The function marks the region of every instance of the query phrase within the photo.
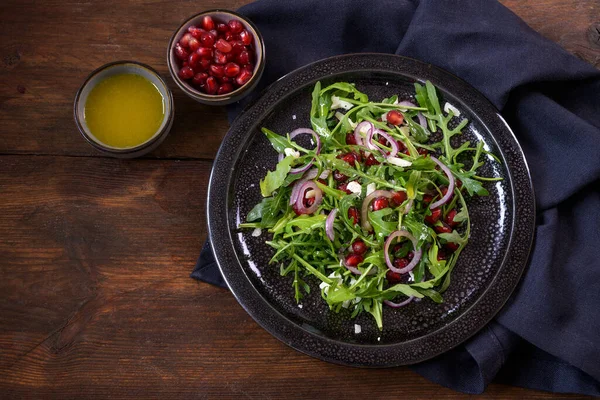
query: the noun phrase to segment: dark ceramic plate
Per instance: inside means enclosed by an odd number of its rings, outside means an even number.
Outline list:
[[[235,120],[223,142],[213,166],[208,195],[208,224],[213,250],[224,278],[238,301],[255,320],[278,339],[300,351],[328,361],[358,366],[381,367],[415,363],[435,356],[456,346],[474,334],[493,318],[508,299],[519,280],[527,261],[533,237],[535,216],[533,190],[525,158],[517,141],[507,124],[486,98],[465,82],[434,66],[403,57],[379,54],[357,54],[336,57],[317,62],[292,72],[273,84]],[[486,183],[490,196],[470,199],[469,208],[472,220],[471,237],[452,274],[452,283],[444,295],[444,303],[436,304],[427,299],[400,309],[384,308],[383,331],[378,330],[371,316],[365,312],[352,321],[347,311],[338,314],[330,311],[320,296],[317,279],[308,279],[313,291],[303,299],[301,308],[295,303],[291,277],[280,277],[278,266],[266,264],[273,252],[264,242],[266,233],[254,238],[249,230],[239,231],[237,225],[260,199],[259,180],[277,164],[277,155],[259,129],[264,126],[282,134],[298,127],[309,127],[310,93],[318,79],[325,86],[336,81],[353,82],[372,99],[381,99],[397,93],[403,100],[414,96],[414,81],[430,80],[439,90],[443,98],[458,108],[471,122],[459,141],[484,142],[486,147],[501,159],[501,164],[487,161],[481,172],[485,176],[503,177],[503,181]],[[355,335],[355,324],[361,325],[361,333]]]

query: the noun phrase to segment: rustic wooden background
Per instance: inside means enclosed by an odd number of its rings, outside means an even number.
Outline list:
[[[132,59],[152,65],[166,78],[165,46],[174,28],[188,16],[203,9],[221,7],[235,9],[246,2],[241,0],[157,1],[44,1],[2,0],[0,8],[0,398],[82,398],[86,397],[173,398],[305,398],[380,397],[438,399],[466,397],[431,383],[405,368],[367,371],[327,364],[296,352],[270,336],[247,315],[227,290],[196,282],[188,277],[206,235],[205,198],[211,161],[227,128],[224,108],[203,107],[186,97],[171,81],[178,115],[170,135],[161,147],[145,159],[123,161],[102,157],[81,139],[72,120],[72,102],[79,85],[90,71],[111,60]],[[593,65],[600,66],[600,2],[596,0],[505,0],[501,1],[542,34]],[[575,398],[492,384],[480,398]]]

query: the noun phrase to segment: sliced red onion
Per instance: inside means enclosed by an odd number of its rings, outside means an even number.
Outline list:
[[[335,238],[335,235],[333,227],[334,220],[336,215],[338,211],[337,209],[333,209],[329,214],[325,222],[325,230],[328,238],[333,242]]]
[[[303,134],[311,134],[315,140],[316,144],[316,154],[319,154],[321,149],[321,142],[319,137],[317,133],[312,130],[308,128],[299,128],[294,130],[289,134],[290,140],[294,139],[297,136]],[[294,174],[302,173],[309,169],[314,163],[314,159],[304,165],[305,166],[290,169],[289,173]]]
[[[414,199],[410,199],[407,204],[404,210],[404,214],[408,214],[410,210],[412,207]]]
[[[392,198],[392,193],[388,191],[382,190],[376,190],[364,198],[362,205],[361,212],[361,227],[367,231],[370,231],[372,227],[368,219],[368,207],[372,200],[378,197],[384,197],[388,199]]]
[[[293,205],[298,199],[299,190],[303,183],[309,180],[316,178],[318,170],[317,168],[314,168],[309,171],[299,180],[297,180],[292,188],[289,205]],[[318,178],[325,179],[329,176],[330,170],[324,170]]]
[[[323,170],[323,171],[319,176],[320,179],[327,179],[331,171],[327,169],[325,170]]]
[[[405,100],[398,103],[398,106],[404,106],[413,107],[417,107],[413,102]]]
[[[297,197],[296,204],[296,209],[299,214],[311,214],[315,212],[321,203],[322,199],[322,192],[320,188],[314,182],[309,180],[303,183],[299,190]],[[307,190],[313,190],[315,194],[314,199],[314,203],[308,208],[304,206],[304,197]]]
[[[384,252],[386,264],[391,271],[402,274],[410,271],[416,266],[420,259],[422,254],[422,250],[417,247],[417,240],[407,231],[403,230],[399,230],[392,233],[386,240],[384,247]],[[398,268],[394,267],[389,253],[389,248],[393,240],[398,237],[405,237],[411,241],[413,245],[414,256],[410,263],[406,267],[402,268]]]
[[[418,112],[417,117],[419,119],[419,123],[423,128],[427,128],[427,123],[426,119],[422,113],[420,112]]]
[[[398,154],[399,148],[397,142],[388,134],[384,131],[380,129],[372,129],[369,133],[366,144],[369,149],[373,150],[377,150],[385,157],[392,157]],[[373,143],[374,134],[378,134],[386,139],[391,148],[391,152],[388,154],[382,149],[378,146]]]
[[[435,202],[431,204],[429,208],[432,209],[436,208],[446,203],[451,197],[454,191],[455,180],[453,175],[449,168],[435,157],[431,156],[431,158],[442,170],[447,176],[449,181],[448,189],[446,193],[442,198]]]
[[[366,127],[368,128],[367,133],[366,131],[367,136],[375,129],[372,123],[368,121],[362,121],[362,122],[358,124],[354,130],[354,135],[357,145],[365,146],[364,145],[363,137],[361,134],[362,129]]]
[[[399,303],[395,303],[391,301],[387,300],[384,300],[383,303],[393,308],[399,308],[404,306],[408,304],[414,300],[415,298],[414,296],[410,296],[405,300]]]

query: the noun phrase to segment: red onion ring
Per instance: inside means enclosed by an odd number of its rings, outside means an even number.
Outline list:
[[[316,167],[307,172],[305,176],[299,180],[295,182],[294,186],[292,187],[292,191],[290,196],[290,200],[289,204],[292,205],[297,201],[299,190],[303,183],[316,177],[318,171]],[[324,170],[318,178],[325,179],[329,176],[330,170]]]
[[[358,146],[359,145],[364,146],[363,137],[361,134],[361,131],[365,126],[369,128],[367,132],[367,135],[374,130],[374,127],[372,123],[368,121],[362,121],[362,122],[358,124],[354,130],[354,134],[355,140]]]
[[[414,199],[410,199],[407,204],[404,210],[404,214],[408,214],[411,208],[412,208],[413,202]]]
[[[388,134],[384,131],[380,129],[374,129],[369,132],[367,137],[367,141],[366,143],[368,148],[372,150],[377,150],[385,157],[392,157],[398,154],[399,148],[397,142]],[[378,146],[373,143],[374,134],[377,134],[385,138],[392,149],[390,153],[388,154],[382,149]]]
[[[388,191],[382,190],[376,190],[364,198],[361,209],[361,227],[367,231],[370,231],[372,227],[368,219],[368,207],[372,200],[378,197],[385,197],[388,199],[392,198],[392,193]]]
[[[432,209],[436,208],[446,203],[451,197],[454,191],[455,181],[454,177],[452,173],[449,168],[435,157],[431,156],[431,160],[433,160],[442,170],[447,176],[449,181],[448,189],[446,193],[442,198],[435,202],[430,205],[429,208]]]
[[[310,180],[303,183],[299,190],[298,196],[296,202],[296,210],[301,214],[311,214],[315,212],[322,201],[322,192],[314,182]],[[313,204],[308,208],[304,206],[304,200],[305,194],[307,190],[315,190],[315,200]]]
[[[333,242],[335,238],[335,233],[333,227],[333,223],[336,215],[338,211],[337,207],[331,211],[328,216],[325,222],[325,229],[327,237]]]
[[[406,101],[402,101],[397,104],[399,106],[418,107],[413,102],[405,100]]]
[[[318,134],[311,129],[307,128],[299,128],[294,130],[289,134],[290,140],[294,139],[297,136],[303,134],[311,134],[315,140],[316,144],[316,154],[319,154],[321,149],[321,142]],[[290,169],[289,173],[294,174],[302,173],[309,169],[314,163],[314,157],[311,161],[304,165],[305,166]]]
[[[399,308],[404,306],[408,304],[414,300],[415,298],[414,296],[410,296],[405,300],[399,303],[395,303],[391,301],[387,300],[384,300],[383,303],[393,308]]]
[[[407,231],[403,230],[399,230],[392,233],[386,240],[384,247],[384,252],[386,264],[391,271],[402,274],[410,271],[416,266],[420,259],[422,254],[422,250],[417,247],[417,240]],[[389,254],[389,248],[393,240],[398,237],[405,237],[411,241],[413,245],[414,256],[410,263],[406,267],[402,268],[398,268],[394,267]]]

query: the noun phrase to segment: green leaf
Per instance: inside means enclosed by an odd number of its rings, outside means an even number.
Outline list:
[[[383,293],[384,294],[391,299],[399,294],[403,294],[409,297],[414,296],[418,298],[422,298],[423,296],[418,290],[413,288],[409,285],[405,284],[396,284],[385,290]]]
[[[392,97],[386,98],[381,101],[381,103],[389,104],[393,104],[398,100],[398,96],[397,95],[393,95]]]
[[[384,257],[383,250],[378,251],[370,253],[365,257],[363,264],[372,264],[380,268],[387,268],[386,265]]]
[[[368,103],[368,96],[364,93],[363,93],[356,89],[354,84],[343,82],[337,82],[327,87],[320,91],[320,95],[323,96],[327,92],[334,90],[339,90],[347,93],[352,94],[355,99],[363,103]],[[342,97],[347,97],[346,95]]]
[[[433,301],[437,303],[443,303],[443,299],[439,292],[433,289],[424,289],[418,288],[417,291],[423,295],[429,298]]]
[[[450,233],[444,233],[438,234],[438,237],[446,241],[446,242],[450,242],[455,243],[461,245],[465,245],[467,241],[467,239],[460,236],[460,234],[455,230],[454,230]]]
[[[436,166],[435,162],[428,157],[419,157],[414,160],[412,160],[412,164],[410,168],[414,170],[433,170]]]
[[[386,221],[387,217],[395,213],[392,209],[388,207],[377,211],[368,212],[368,216],[369,220],[375,231],[375,237],[380,241],[382,241],[394,231],[396,231],[397,221]]]
[[[265,135],[270,142],[274,149],[279,153],[283,153],[286,148],[290,147],[289,142],[287,138],[277,134],[264,127],[260,129]]]
[[[309,233],[313,230],[323,226],[327,216],[323,214],[318,214],[313,216],[303,215],[297,217],[287,222],[286,227],[286,231],[290,231],[293,228],[298,228],[298,230],[305,233]]]
[[[268,197],[283,184],[288,173],[291,168],[291,163],[293,162],[294,158],[290,156],[285,158],[278,163],[275,171],[268,171],[264,179],[260,181],[260,185],[261,193],[264,197]]]
[[[438,261],[437,257],[438,255],[438,248],[437,244],[433,243],[428,252],[429,270],[435,278],[439,278],[444,271],[446,260]]]
[[[317,82],[313,90],[312,95],[311,114],[310,112],[311,120],[311,124],[314,131],[321,136],[327,138],[332,135],[327,125],[327,114],[323,115],[321,113],[321,98],[320,94],[321,90],[321,83]]]
[[[379,329],[382,330],[383,326],[382,317],[382,302],[378,300],[374,299],[373,299],[370,307],[368,311],[374,318]]]
[[[403,219],[402,224],[418,241],[418,246],[420,246],[430,238],[429,228],[422,222],[418,220],[416,216],[412,213],[408,213]]]
[[[344,285],[340,285],[336,287],[330,287],[327,293],[327,297],[328,303],[332,304],[339,303],[356,298],[356,295],[349,290]]]
[[[480,182],[476,180],[471,178],[475,173],[475,171],[471,171],[465,172],[461,171],[457,163],[449,166],[455,176],[460,180],[471,197],[475,194],[482,196],[486,196],[490,193],[484,188]]]
[[[468,213],[466,208],[462,208],[460,212],[457,213],[453,219],[453,221],[459,223],[465,221],[469,218]]]
[[[270,211],[274,200],[272,196],[267,198],[263,198],[261,202],[255,205],[252,210],[248,213],[247,217],[247,221],[250,222],[262,219],[265,209]]]

